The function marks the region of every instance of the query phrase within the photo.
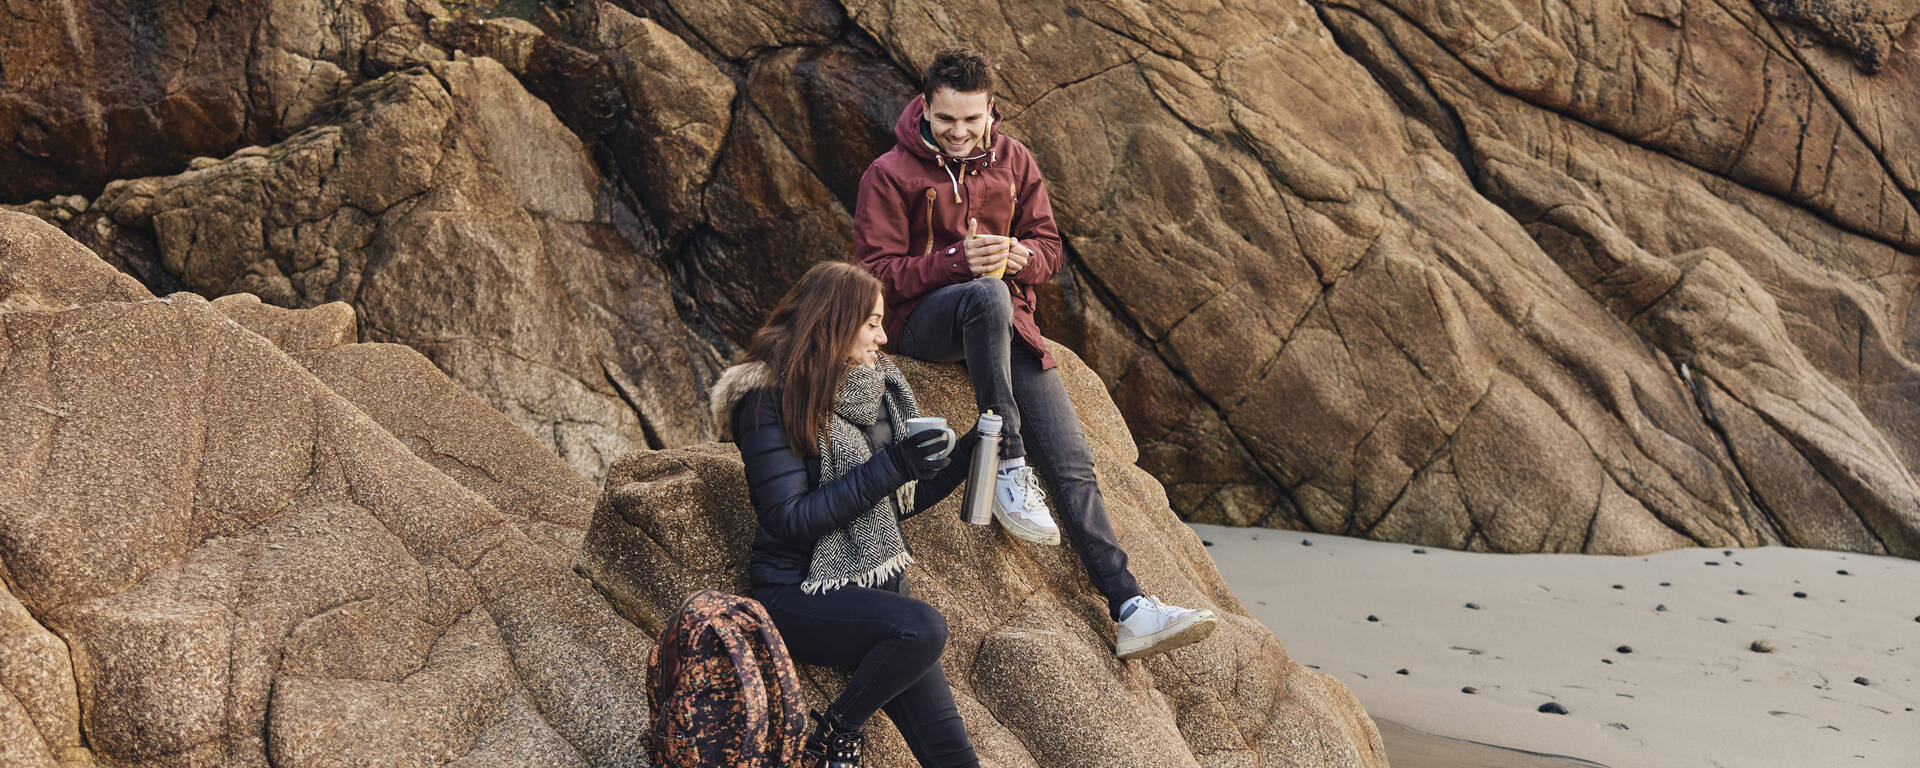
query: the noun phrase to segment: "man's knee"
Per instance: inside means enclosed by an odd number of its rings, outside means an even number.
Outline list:
[[[1013,316],[1013,310],[1010,290],[1003,280],[993,279],[976,279],[966,284],[966,299],[962,305],[963,319],[978,319],[1006,323],[1010,323]]]

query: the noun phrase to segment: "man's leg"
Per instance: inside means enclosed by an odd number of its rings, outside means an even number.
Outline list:
[[[1012,383],[1009,363],[1013,342],[1013,308],[1008,288],[1002,280],[981,279],[939,289],[927,295],[908,316],[898,348],[906,355],[925,360],[944,362],[964,360],[980,411],[991,410],[1003,419],[1003,438],[999,457],[1009,459],[1026,456],[1021,431],[1022,416]]]
[[[1118,620],[1123,603],[1142,593],[1127,566],[1127,556],[1117,543],[1095,475],[1092,459],[1075,411],[1057,370],[1044,370],[1037,355],[1024,347],[1013,352],[1011,370],[1014,395],[1023,408],[1024,418],[1021,427],[1031,459],[1054,490],[1057,512],[1096,589],[1108,599],[1111,615]]]
[[[1061,516],[1095,588],[1107,599],[1111,616],[1117,621],[1115,652],[1122,658],[1137,658],[1183,647],[1208,637],[1218,622],[1209,610],[1181,608],[1144,595],[1127,567],[1127,559],[1113,532],[1093,468],[1090,451],[1079,426],[1078,418],[1057,370],[1042,370],[1038,356],[1023,348],[1015,352],[1012,365],[1015,394],[1027,413],[1024,425],[1033,460],[1053,486]]]

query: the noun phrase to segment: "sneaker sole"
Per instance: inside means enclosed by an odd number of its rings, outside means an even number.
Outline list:
[[[996,494],[992,508],[993,517],[1013,536],[1022,540],[1041,545],[1056,546],[1060,544],[1061,538],[1057,528],[1050,533],[1030,528],[1006,512]]]
[[[1217,620],[1210,611],[1203,611],[1152,634],[1132,639],[1116,645],[1116,655],[1123,660],[1141,658],[1167,652],[1200,642],[1209,636],[1217,626]]]

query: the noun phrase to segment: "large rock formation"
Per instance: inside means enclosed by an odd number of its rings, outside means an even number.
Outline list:
[[[0,200],[19,200],[81,190],[95,191],[108,180],[175,170],[196,156],[224,154],[247,144],[271,142],[307,125],[331,101],[361,79],[367,45],[441,11],[437,0],[275,0],[230,6],[209,2],[157,4],[119,0],[53,0],[12,6],[0,24],[0,48],[8,52],[0,72],[0,190]]]
[[[716,355],[678,321],[663,272],[640,258],[616,225],[616,209],[580,142],[493,58],[433,63],[427,71],[392,74],[355,89],[335,118],[271,147],[247,149],[179,175],[114,183],[93,206],[122,227],[153,233],[162,263],[201,293],[250,292],[281,306],[306,307],[342,300],[357,308],[365,340],[402,342],[425,354],[469,391],[479,394],[590,477],[599,477],[617,456],[639,447],[689,443],[712,431],[702,419],[683,416],[700,410],[700,393],[717,367]]]
[[[963,717],[986,765],[1060,768],[1114,766],[1356,766],[1385,764],[1376,732],[1344,685],[1289,660],[1273,635],[1249,616],[1223,582],[1194,533],[1173,514],[1157,481],[1133,464],[1139,455],[1100,380],[1067,349],[1055,346],[1069,391],[1079,408],[1117,535],[1143,587],[1181,605],[1209,607],[1222,617],[1220,627],[1206,642],[1143,662],[1124,662],[1112,657],[1113,623],[1070,547],[1035,547],[1015,540],[997,526],[972,527],[959,518],[959,494],[902,525],[917,559],[907,578],[913,595],[942,609],[950,633],[944,660]],[[659,628],[687,593],[704,587],[742,593],[755,522],[737,449],[727,443],[637,454],[614,466],[580,554],[580,567],[637,625]],[[960,367],[901,360],[926,413],[964,424],[974,412],[971,389]],[[912,765],[911,756],[891,728],[881,726],[880,765]],[[802,676],[816,701],[835,695],[845,678],[811,668]]]
[[[591,489],[562,462],[406,349],[341,343],[353,337],[351,312],[338,304],[294,314],[231,298],[216,306],[190,293],[157,299],[36,219],[0,212],[0,392],[0,466],[1,670],[0,727],[9,765],[330,765],[339,763],[629,765],[643,760],[636,724],[645,723],[644,664],[650,638],[617,615],[570,567]],[[393,432],[313,374],[332,380],[394,424]],[[524,484],[569,476],[535,490]]]
[[[1914,410],[1916,254],[1920,254],[1920,5],[1914,1],[1510,5],[1502,0],[1237,2],[1186,13],[1151,0],[1014,8],[984,0],[898,2],[605,0],[533,5],[526,20],[456,15],[426,0],[267,5],[234,15],[154,10],[161,35],[122,34],[113,14],[60,2],[35,12],[72,20],[63,38],[32,16],[0,19],[0,35],[29,53],[0,69],[0,101],[28,105],[0,164],[19,168],[0,200],[69,195],[30,206],[154,290],[247,291],[290,308],[346,300],[360,313],[362,340],[408,343],[594,479],[628,446],[688,446],[713,435],[696,400],[717,366],[807,263],[847,252],[855,182],[934,50],[963,42],[998,56],[1005,129],[1032,145],[1049,179],[1071,264],[1043,299],[1042,328],[1078,352],[1106,383],[1177,511],[1193,520],[1283,526],[1479,550],[1631,553],[1684,545],[1790,544],[1920,556],[1920,423]],[[70,81],[39,77],[89,44],[167,61],[152,76]],[[165,153],[119,140],[119,122],[84,115],[177,115],[186,103],[224,130],[168,133]],[[255,39],[246,89],[227,87],[237,66],[218,44],[177,51],[189,31],[206,40]],[[152,171],[178,174],[96,189],[102,179]],[[84,137],[50,140],[60,125],[107,126]]]
[[[739,458],[729,445],[642,453],[621,460],[596,512],[594,487],[547,449],[405,346],[355,342],[354,313],[342,303],[289,311],[241,294],[209,302],[189,292],[157,299],[39,219],[0,211],[0,505],[0,761],[9,766],[311,765],[644,766],[644,664],[654,623],[696,586],[741,587],[748,523]],[[1144,663],[1115,661],[1105,613],[1065,549],[1036,550],[956,521],[950,504],[916,522],[913,539],[924,564],[914,589],[955,617],[947,662],[965,694],[965,716],[989,765],[1386,765],[1374,726],[1343,685],[1289,662],[1276,639],[1246,615],[1149,477],[1134,467],[1124,425],[1093,374],[1069,368],[1136,570],[1161,593],[1221,611],[1225,626],[1207,643]],[[931,409],[957,417],[970,408],[964,375],[951,367],[915,369]],[[898,740],[882,745],[877,765],[907,765]],[[816,704],[834,684],[828,672],[810,671]],[[598,583],[574,573],[576,552]]]

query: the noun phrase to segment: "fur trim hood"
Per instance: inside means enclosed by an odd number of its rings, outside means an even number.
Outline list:
[[[724,370],[709,392],[711,412],[718,429],[721,443],[733,441],[732,426],[732,415],[739,402],[749,393],[758,389],[773,389],[779,386],[779,378],[766,362],[752,361],[732,366]]]

